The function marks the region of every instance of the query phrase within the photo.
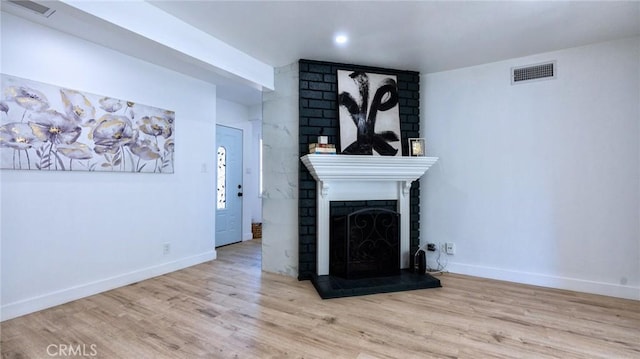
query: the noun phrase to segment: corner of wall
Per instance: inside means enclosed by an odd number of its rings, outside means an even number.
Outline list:
[[[298,123],[298,108],[297,104],[298,92],[298,65],[295,63],[275,69],[275,91],[265,93],[263,97],[263,175],[262,242],[263,247],[262,267],[264,271],[278,273],[290,276],[296,276],[298,272],[298,255],[297,230],[298,226],[297,209],[298,168],[299,159],[297,155]]]

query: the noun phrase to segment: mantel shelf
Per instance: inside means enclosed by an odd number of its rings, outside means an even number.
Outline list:
[[[331,181],[395,181],[412,182],[422,176],[438,159],[437,157],[379,156],[351,155],[339,155],[309,154],[300,158],[316,181],[324,182]]]

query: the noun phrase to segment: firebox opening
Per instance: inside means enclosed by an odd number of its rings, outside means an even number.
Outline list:
[[[330,233],[330,275],[351,279],[380,277],[396,275],[400,274],[400,215],[397,211],[386,208],[366,206],[346,214],[332,215]],[[395,201],[374,201],[381,202],[388,207],[392,207]]]

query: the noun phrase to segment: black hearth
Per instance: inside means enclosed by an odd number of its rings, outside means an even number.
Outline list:
[[[441,287],[440,280],[428,274],[418,274],[405,269],[402,269],[398,275],[372,278],[356,279],[345,279],[340,277],[329,275],[312,275],[312,282],[321,298],[326,299],[356,296],[413,290],[433,288],[437,288]]]
[[[419,274],[407,269],[400,269],[400,214],[390,209],[396,207],[396,201],[375,201],[353,202],[331,201],[331,216],[329,266],[330,275],[312,275],[312,282],[321,297],[325,299],[422,289],[441,287],[440,281],[428,274]]]
[[[396,275],[400,274],[400,234],[399,219],[400,215],[398,212],[382,208],[364,208],[345,215],[333,216],[331,220],[330,239],[330,275],[350,279],[370,278]]]

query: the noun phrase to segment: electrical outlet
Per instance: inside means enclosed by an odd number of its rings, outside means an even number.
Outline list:
[[[452,242],[446,242],[445,245],[445,252],[450,255],[456,254],[455,253],[455,244]]]
[[[171,250],[171,246],[169,242],[163,244],[163,255],[167,255],[169,254]]]

